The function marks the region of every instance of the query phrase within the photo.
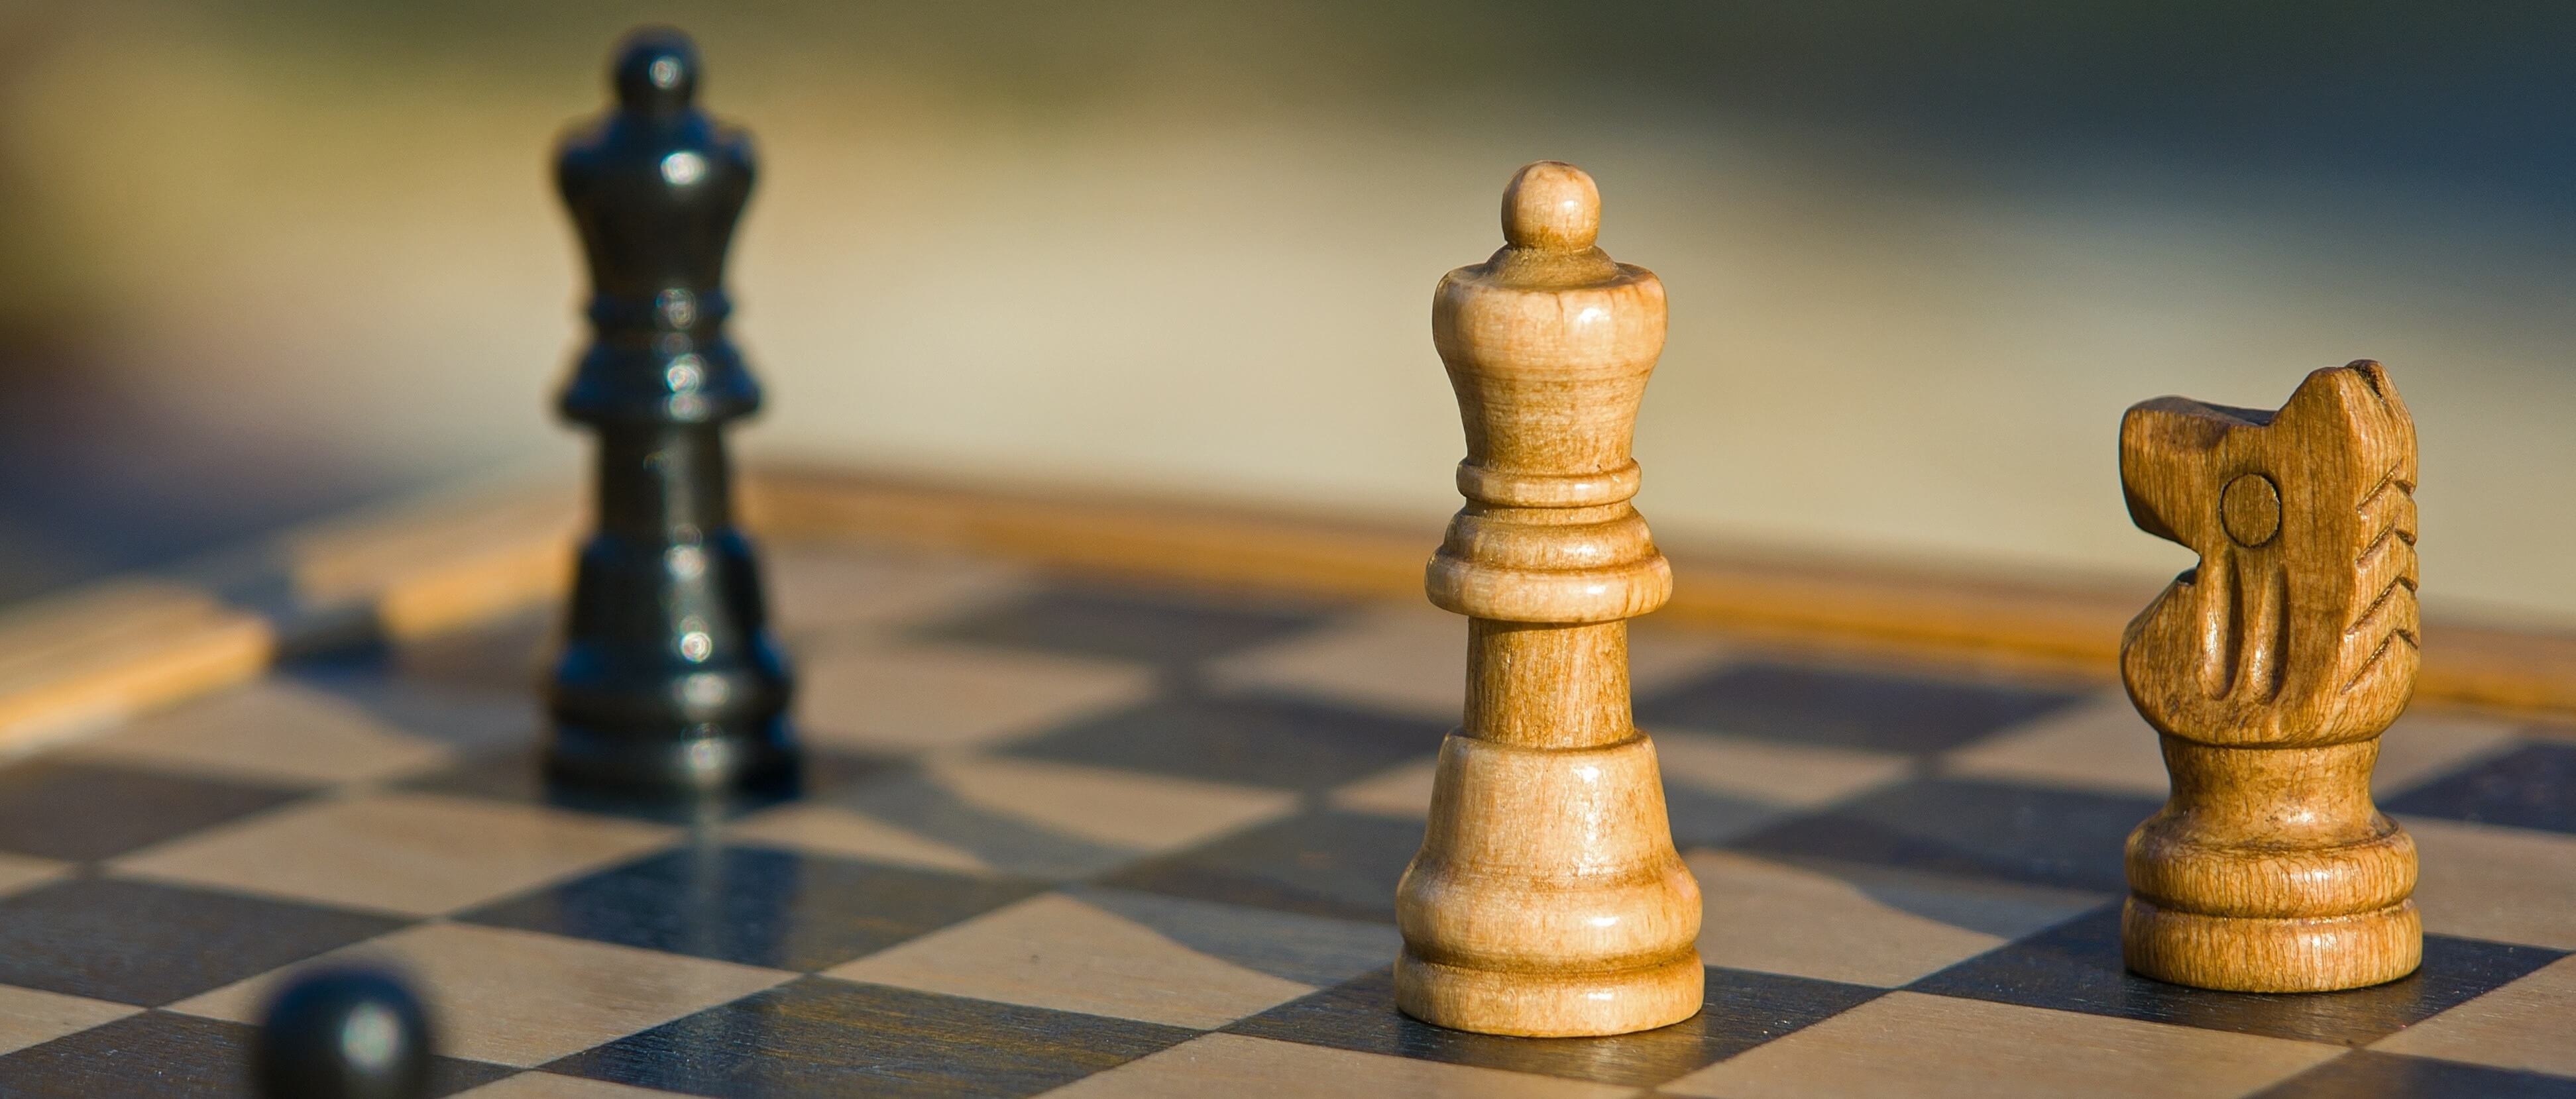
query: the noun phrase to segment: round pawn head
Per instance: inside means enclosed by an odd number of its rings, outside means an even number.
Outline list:
[[[1559,252],[1578,252],[1594,247],[1600,222],[1600,197],[1593,179],[1580,168],[1558,161],[1537,161],[1521,168],[1507,187],[1502,200],[1502,227],[1508,243],[1514,247]]]
[[[253,1053],[255,1079],[264,1099],[423,1099],[429,1094],[431,1057],[429,1025],[423,1006],[403,982],[388,974],[374,970],[334,969],[295,978],[269,1005]]]
[[[629,33],[617,50],[611,77],[620,106],[630,110],[659,113],[683,109],[692,103],[702,66],[692,39],[678,29],[662,26],[647,26]]]

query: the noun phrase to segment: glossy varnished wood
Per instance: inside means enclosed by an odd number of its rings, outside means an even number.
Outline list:
[[[2132,407],[2121,426],[2122,469],[2132,514],[2140,528],[2195,549],[2201,560],[2133,620],[2122,642],[2122,677],[2141,714],[2161,733],[2173,790],[2167,806],[2130,836],[2126,866],[2132,892],[2122,923],[2127,964],[2145,975],[2198,987],[2263,992],[2319,991],[2379,984],[2415,971],[2422,958],[2422,922],[2411,897],[2418,867],[2412,838],[2374,808],[2369,787],[2380,735],[2410,701],[2420,657],[2416,585],[2415,435],[2411,419],[2383,368],[2367,361],[2313,373],[2278,413],[2164,398]]]
[[[595,527],[581,547],[560,654],[547,690],[554,731],[546,765],[557,778],[590,786],[714,790],[778,781],[799,759],[785,719],[791,685],[786,663],[768,627],[757,561],[747,536],[735,525],[724,427],[756,411],[761,391],[724,327],[731,306],[723,284],[727,250],[754,180],[748,137],[712,121],[695,103],[702,65],[692,43],[676,31],[648,27],[621,44],[611,73],[617,105],[564,139],[556,159],[556,181],[583,243],[592,276],[591,339],[560,396],[561,413],[597,436]]]
[[[1542,161],[1520,170],[1502,200],[1506,246],[1484,264],[1451,272],[1435,292],[1432,330],[1460,404],[1469,453],[1456,478],[1466,502],[1425,574],[1432,602],[1471,619],[1464,726],[1442,745],[1425,842],[1398,887],[1397,911],[1406,944],[1395,970],[1395,999],[1404,1012],[1434,1024],[1487,1033],[1536,1036],[1609,1035],[1663,1026],[1694,1015],[1703,997],[1699,890],[1673,848],[1653,745],[1632,725],[1625,621],[1668,600],[1672,573],[1630,501],[1639,484],[1630,449],[1635,414],[1665,337],[1663,288],[1652,272],[1614,262],[1594,244],[1600,201],[1590,177],[1570,165]]]

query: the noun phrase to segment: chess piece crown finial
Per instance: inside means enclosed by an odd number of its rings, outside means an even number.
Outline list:
[[[694,42],[683,32],[667,26],[647,26],[630,33],[617,50],[611,72],[611,83],[621,107],[631,111],[659,113],[683,110],[693,103],[702,66]]]
[[[583,245],[594,291],[587,312],[601,339],[563,395],[566,414],[585,422],[726,420],[749,414],[759,406],[759,388],[721,328],[732,307],[724,283],[728,250],[757,175],[748,137],[714,122],[693,101],[704,68],[690,39],[675,29],[653,27],[631,33],[616,51],[610,71],[618,105],[565,135],[556,157],[556,181]]]
[[[1480,269],[1487,284],[1503,288],[1558,289],[1607,284],[1634,277],[1637,270],[1617,264],[1596,245],[1601,216],[1600,194],[1592,178],[1580,168],[1559,161],[1539,161],[1521,168],[1506,187],[1502,200],[1501,221],[1506,244]]]
[[[1600,199],[1597,186],[1588,174],[1572,165],[1556,161],[1539,161],[1522,168],[1508,184],[1503,197],[1502,226],[1507,243],[1515,247],[1577,252],[1595,246],[1600,220]]]
[[[694,103],[703,67],[689,38],[674,29],[648,28],[629,37],[611,70],[618,104],[565,136],[556,156],[556,181],[583,240],[596,293],[633,311],[673,292],[699,299],[693,309],[656,309],[606,319],[646,321],[659,328],[691,329],[720,323],[726,254],[757,175],[749,139],[741,131],[716,123]]]
[[[1507,244],[1484,263],[1451,271],[1434,291],[1433,337],[1458,397],[1468,453],[1458,470],[1458,487],[1467,500],[1431,570],[1431,599],[1452,612],[1504,621],[1558,623],[1615,621],[1651,611],[1670,598],[1671,570],[1629,502],[1640,486],[1640,470],[1631,456],[1635,419],[1665,338],[1667,310],[1662,283],[1650,270],[1614,261],[1594,243],[1601,216],[1599,192],[1586,172],[1562,162],[1540,161],[1520,169],[1505,190],[1501,216]]]

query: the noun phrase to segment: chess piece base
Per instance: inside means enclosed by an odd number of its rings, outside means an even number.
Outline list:
[[[2411,899],[2375,910],[2338,916],[2277,918],[2214,916],[2166,909],[2132,895],[2124,907],[2122,922],[2123,951],[2128,967],[2141,975],[2172,983],[2214,990],[2271,993],[2332,991],[2365,987],[2399,979],[2417,970],[2422,960],[2422,917]]]
[[[1688,1019],[1701,1009],[1706,974],[1697,951],[1648,968],[1606,973],[1539,973],[1472,969],[1423,961],[1407,949],[1397,961],[1394,978],[1397,1006],[1407,1015],[1435,1025],[1481,1033],[1526,1037],[1608,1036],[1658,1028]]]
[[[635,792],[708,795],[761,789],[795,781],[799,760],[784,720],[773,720],[751,729],[718,728],[657,736],[599,730],[571,724],[556,724],[544,764],[548,779],[586,788]]]
[[[1705,981],[1695,943],[1702,908],[1698,888],[1671,842],[1654,747],[1643,735],[1584,749],[1501,744],[1453,732],[1442,746],[1424,844],[1398,886],[1398,921],[1407,945],[1396,970],[1398,1004],[1415,1018],[1456,1029],[1517,1036],[1609,1035],[1662,1026],[1688,1017],[1699,1008]]]

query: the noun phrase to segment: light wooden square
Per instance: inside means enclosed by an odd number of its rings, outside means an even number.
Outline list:
[[[809,636],[840,632],[876,632],[952,613],[1008,595],[1025,585],[1024,572],[1009,566],[953,556],[932,557],[874,553],[848,546],[814,542],[782,541],[762,545],[764,571],[774,623],[785,634]]]
[[[2098,1099],[2216,1099],[2248,1095],[2342,1054],[2338,1046],[1898,991],[1662,1086],[1664,1094],[1749,1099],[1792,1097],[1875,1099],[1886,1096],[1975,1099],[2076,1096]]]
[[[1295,694],[1342,701],[1434,720],[1457,721],[1464,707],[1466,619],[1423,603],[1376,605],[1348,619],[1280,642],[1227,657],[1209,667],[1210,682],[1223,688]]]
[[[110,866],[120,874],[415,916],[447,913],[613,863],[661,846],[678,834],[670,828],[519,804],[417,793],[387,792],[310,803],[197,834],[117,859]]]
[[[1214,1096],[1242,1099],[1338,1099],[1353,1096],[1401,1096],[1425,1099],[1605,1099],[1635,1095],[1638,1089],[1225,1034],[1210,1034],[1046,1093],[1048,1099],[1203,1099]]]
[[[2418,845],[2420,870],[2415,896],[2428,932],[2576,950],[2576,835],[2409,816],[2400,821]]]
[[[973,850],[912,831],[849,809],[822,803],[799,802],[748,816],[728,827],[726,835],[734,841],[968,874],[991,875],[998,869]]]
[[[1423,603],[1409,601],[1376,605],[1339,623],[1215,662],[1209,670],[1210,681],[1224,689],[1287,693],[1327,699],[1429,719],[1456,722],[1463,713],[1467,634],[1466,619]],[[1644,691],[1712,669],[1728,657],[1723,644],[1695,632],[1639,629],[1631,637],[1631,680],[1635,690]]]
[[[1694,788],[1786,808],[1815,808],[1906,777],[1911,772],[1912,760],[1901,754],[1822,746],[1789,744],[1735,736],[1657,730],[1653,732],[1661,774],[1667,784]]]
[[[829,804],[797,804],[748,817],[728,830],[732,838],[844,856],[971,873],[1009,873],[1043,877],[1079,877],[1131,859],[1172,851],[1290,814],[1298,804],[1295,793],[1102,768],[992,756],[962,755],[930,757],[919,775],[857,792]],[[962,806],[966,813],[923,813],[924,801]],[[1059,838],[1062,842],[1029,843],[1032,836]]]
[[[522,1073],[456,1094],[458,1099],[665,1099],[678,1094],[604,1081],[532,1071]]]
[[[2374,794],[2382,796],[2411,787],[2485,756],[2506,750],[2518,740],[2516,724],[2465,713],[2420,706],[2400,716],[2380,738],[2380,754],[2373,773]]]
[[[1903,778],[1910,773],[1911,761],[1903,755],[1829,747],[1788,744],[1715,734],[1653,731],[1661,776],[1668,787],[1701,790],[1785,810],[1818,807]],[[1436,759],[1409,763],[1336,787],[1329,796],[1330,805],[1343,810],[1395,817],[1426,818],[1437,768]]]
[[[1958,775],[2162,797],[2170,790],[2158,734],[2140,717],[2123,691],[2105,691],[2076,706],[2038,718],[1945,755],[1943,770]],[[2511,743],[2516,733],[2513,724],[2429,707],[2402,715],[2380,739],[2381,752],[2373,774],[2374,791],[2399,791]]]
[[[1064,835],[1145,854],[1175,850],[1291,813],[1298,799],[1292,792],[1053,762],[978,756],[937,759],[926,765],[932,779],[965,802],[992,813],[1016,818]]]
[[[675,1093],[609,1082],[536,1071],[529,1071],[456,1094],[456,1099],[674,1099]]]
[[[967,748],[1034,733],[1099,712],[1144,701],[1154,690],[1154,671],[1144,666],[1055,655],[951,645],[903,644],[844,640],[800,656],[797,719],[802,735],[812,743],[893,752]]]
[[[2170,787],[2157,733],[2140,717],[2123,691],[2104,691],[2082,702],[2003,731],[1946,754],[1941,761],[1945,772],[1963,776],[2162,797]]]
[[[0,985],[0,1055],[108,1023],[144,1010],[138,1007],[7,985]]]
[[[1405,818],[1426,818],[1437,775],[1437,760],[1424,760],[1401,765],[1340,786],[1330,792],[1328,802],[1335,808],[1353,812]]]
[[[439,1022],[444,1054],[521,1067],[538,1065],[785,982],[795,975],[773,970],[519,930],[429,923],[327,954],[310,964],[363,963],[386,965],[412,977]],[[277,983],[304,965],[245,980],[172,1005],[173,1011],[240,1022],[253,1022]]]
[[[26,891],[56,880],[68,873],[73,864],[0,851],[0,897]]]
[[[2391,1035],[2370,1047],[2376,1050],[2576,1077],[2576,956],[2571,956]]]
[[[988,1000],[1209,1030],[1314,991],[1312,987],[1249,969],[1187,947],[1151,928],[1061,894],[1045,894],[828,970],[825,976]]]
[[[1836,867],[1832,872],[1775,862],[1732,852],[1696,849],[1685,858],[1701,886],[1704,907],[1699,949],[1709,965],[1887,987],[1899,986],[2096,907],[2107,899],[2093,894],[1874,867]]]
[[[70,749],[70,754],[204,774],[261,781],[322,785],[387,778],[432,768],[451,758],[449,747],[403,731],[371,715],[355,703],[288,681],[270,679],[236,688],[136,722]]]

